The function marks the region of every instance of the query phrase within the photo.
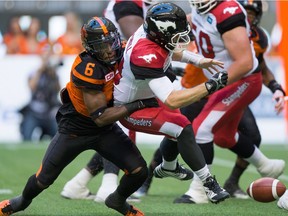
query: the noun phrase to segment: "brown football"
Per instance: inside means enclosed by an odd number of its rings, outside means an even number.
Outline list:
[[[280,180],[269,177],[263,177],[252,182],[246,190],[248,195],[253,199],[259,202],[271,202],[277,199],[283,195],[286,190],[286,187]]]

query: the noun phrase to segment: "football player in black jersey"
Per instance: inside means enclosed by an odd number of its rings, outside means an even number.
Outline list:
[[[86,49],[76,57],[71,70],[70,82],[67,83],[66,88],[61,91],[61,97],[63,104],[58,111],[56,117],[58,125],[58,131],[52,140],[46,152],[38,171],[29,178],[21,195],[8,200],[0,201],[0,216],[7,216],[19,211],[26,209],[31,203],[34,198],[38,196],[41,192],[53,184],[64,168],[82,152],[86,150],[93,149],[116,165],[125,172],[121,180],[119,185],[110,198],[106,205],[124,215],[144,215],[142,212],[127,203],[126,199],[142,185],[147,176],[147,168],[146,163],[136,146],[115,122],[120,119],[131,114],[135,111],[147,107],[159,106],[155,99],[140,100],[121,106],[113,107],[113,88],[115,73],[123,54],[123,50],[119,34],[116,27],[109,19],[102,17],[92,17],[81,29],[81,38],[83,46]]]

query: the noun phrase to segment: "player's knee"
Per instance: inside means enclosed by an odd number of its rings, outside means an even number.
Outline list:
[[[129,174],[127,175],[129,176],[144,182],[148,176],[148,170],[147,166],[141,166],[143,167],[138,167],[135,169]]]

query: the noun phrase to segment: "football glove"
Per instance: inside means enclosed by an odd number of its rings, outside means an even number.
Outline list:
[[[156,98],[148,98],[150,99],[146,99],[138,100],[128,104],[125,104],[126,109],[127,109],[129,114],[130,114],[138,110],[145,109],[143,108],[159,107],[158,100],[157,102]]]
[[[221,89],[227,85],[228,78],[228,74],[227,71],[221,71],[217,73],[216,73],[206,82],[205,83],[206,88],[208,92],[208,94],[211,94],[220,89]]]

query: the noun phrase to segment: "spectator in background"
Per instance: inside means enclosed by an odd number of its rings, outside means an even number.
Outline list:
[[[56,134],[57,128],[55,117],[56,111],[59,107],[60,103],[58,99],[58,93],[60,89],[60,85],[56,70],[60,63],[52,63],[51,58],[51,50],[46,51],[41,55],[42,63],[39,69],[29,77],[28,84],[31,90],[31,101],[19,112],[24,116],[20,125],[20,131],[22,135],[24,141],[28,141],[32,140],[34,132],[36,128],[41,128],[41,139],[45,135],[52,137]]]
[[[47,39],[46,34],[41,34],[41,24],[39,19],[34,17],[31,20],[30,25],[26,32],[25,33],[25,43],[21,44],[22,48],[22,54],[41,54],[44,50],[45,48],[46,50],[48,45],[49,47],[49,43]]]
[[[11,19],[10,23],[9,30],[4,36],[4,42],[6,46],[6,53],[9,54],[41,54],[45,48],[45,47],[49,45],[49,43],[47,39],[46,34],[42,34],[42,37],[40,37],[41,24],[38,18],[33,17],[30,22],[30,24],[27,30],[23,31],[19,23],[19,17],[15,17]]]
[[[54,52],[58,54],[68,55],[73,54],[77,54],[82,51],[83,51],[83,48],[81,43],[79,31],[81,27],[81,22],[79,18],[76,13],[71,12],[69,12],[65,14],[66,22],[66,32],[55,41],[54,46]]]
[[[22,48],[21,44],[25,43],[25,37],[23,32],[20,26],[19,21],[19,17],[13,17],[10,21],[9,23],[8,32],[4,34],[3,39],[3,41],[6,46],[6,53],[9,54],[18,54],[22,53]]]

